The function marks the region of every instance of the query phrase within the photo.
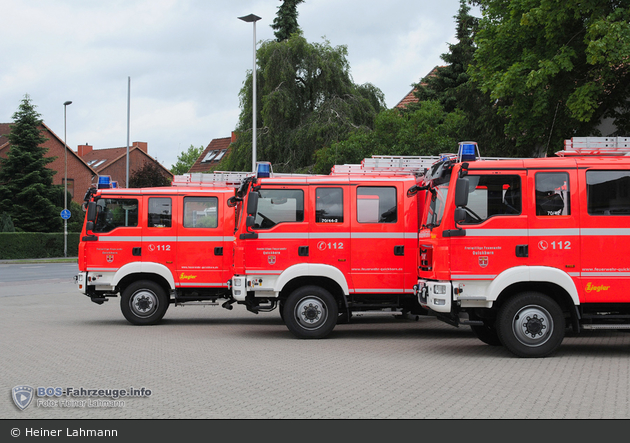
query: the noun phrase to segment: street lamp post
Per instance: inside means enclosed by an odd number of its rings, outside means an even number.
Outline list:
[[[253,130],[252,153],[252,172],[256,172],[256,129],[257,125],[256,116],[256,99],[257,95],[256,90],[256,22],[262,18],[252,14],[242,17],[238,17],[239,19],[244,21],[253,23],[253,71],[252,75],[253,89],[253,100],[252,104],[253,110]]]
[[[66,124],[66,110],[68,105],[72,104],[72,101],[65,101],[64,104],[64,146],[65,162],[64,185],[64,211],[67,211],[67,159]],[[67,257],[67,221],[68,219],[64,217],[64,257]]]

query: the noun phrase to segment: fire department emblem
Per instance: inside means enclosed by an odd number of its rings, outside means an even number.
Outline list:
[[[488,257],[486,256],[483,256],[479,257],[479,266],[483,268],[487,267],[488,265]]]
[[[33,399],[34,389],[29,386],[17,386],[12,389],[12,397],[14,402],[19,409],[23,410],[27,408]]]
[[[269,255],[268,258],[268,262],[270,265],[274,265],[276,262],[276,256],[274,255]]]
[[[110,255],[112,254],[106,256],[106,260],[108,263],[112,263],[114,260],[114,255]]]

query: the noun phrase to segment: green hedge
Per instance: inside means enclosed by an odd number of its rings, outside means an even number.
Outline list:
[[[19,259],[64,257],[64,233],[32,233],[10,232],[2,232],[0,235],[0,259]],[[67,257],[78,257],[78,246],[80,239],[80,233],[69,233],[67,235]]]

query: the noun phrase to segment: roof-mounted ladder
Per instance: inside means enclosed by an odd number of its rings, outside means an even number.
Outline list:
[[[574,137],[569,140],[565,140],[563,151],[556,152],[556,155],[563,157],[568,156],[588,155],[595,156],[625,156],[630,155],[630,137]]]

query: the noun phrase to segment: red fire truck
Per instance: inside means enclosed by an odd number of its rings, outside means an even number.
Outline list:
[[[86,219],[79,247],[79,273],[75,278],[78,290],[100,305],[109,298],[121,295],[121,309],[126,319],[133,324],[155,324],[161,320],[170,304],[217,304],[219,299],[229,299],[231,295],[228,284],[231,275],[234,238],[234,210],[225,204],[245,178],[251,173],[218,173],[176,176],[172,187],[128,189],[110,187],[106,177],[100,177],[98,187],[90,189],[86,195]]]
[[[428,312],[420,307],[412,289],[417,280],[419,222],[425,194],[421,189],[422,174],[438,157],[375,157],[364,160],[362,167],[335,166],[330,176],[274,177],[267,166],[267,177],[249,178],[230,202],[237,207],[232,286],[233,299],[255,313],[278,308],[287,328],[298,338],[322,338],[328,335],[341,318],[349,319],[352,313],[422,314]]]
[[[420,232],[420,249],[419,278],[416,291],[421,305],[452,325],[470,325],[480,340],[491,345],[502,345],[519,357],[543,357],[552,354],[562,343],[567,326],[578,332],[588,329],[630,329],[630,263],[623,253],[630,245],[630,138],[574,138],[565,142],[565,149],[548,158],[476,161],[478,150],[474,142],[464,143],[460,155],[435,164],[424,178],[429,187]]]

